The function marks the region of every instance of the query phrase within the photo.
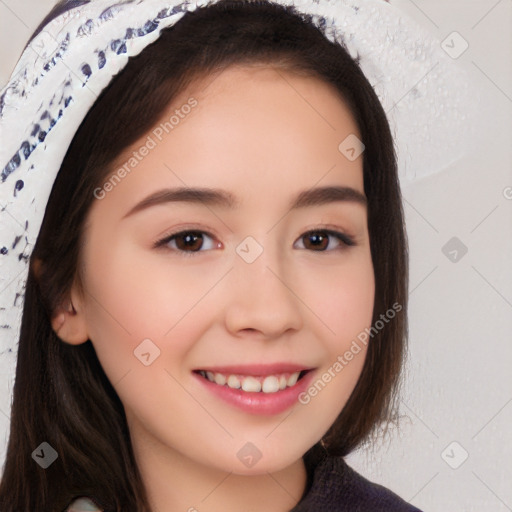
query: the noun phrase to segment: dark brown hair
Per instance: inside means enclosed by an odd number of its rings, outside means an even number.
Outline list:
[[[101,367],[90,340],[76,347],[62,342],[51,329],[51,312],[66,299],[79,268],[84,221],[94,199],[93,190],[102,184],[111,163],[120,152],[152,128],[169,102],[195,80],[238,64],[266,64],[282,70],[318,78],[336,88],[352,112],[366,148],[363,154],[364,190],[368,200],[368,225],[376,287],[373,322],[394,304],[402,305],[402,311],[371,339],[362,373],[348,402],[322,441],[330,454],[345,455],[355,449],[381,426],[393,419],[405,350],[407,327],[407,245],[394,146],[386,115],[373,89],[356,62],[343,46],[343,42],[331,43],[307,15],[267,1],[224,0],[184,15],[174,26],[163,30],[159,38],[130,61],[99,97],[74,136],[53,187],[31,261],[26,290],[18,353],[7,456],[0,488],[0,511],[42,510],[61,511],[77,496],[92,496],[106,511],[149,512],[149,505],[132,450],[123,405]],[[31,452],[45,440],[60,454],[57,460],[44,471],[31,459]],[[34,260],[43,262],[36,280]]]

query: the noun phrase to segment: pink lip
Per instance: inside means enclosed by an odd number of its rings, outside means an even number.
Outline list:
[[[308,388],[313,377],[314,371],[309,371],[293,386],[273,393],[253,392],[246,392],[240,389],[232,389],[225,385],[221,386],[208,380],[197,373],[193,372],[194,377],[213,394],[229,404],[234,406],[248,413],[258,415],[273,415],[281,413],[290,408],[298,402],[298,396]],[[287,373],[292,366],[280,365],[278,370],[270,369],[272,365],[260,365],[258,371],[255,366],[251,366],[223,367],[223,370],[229,369],[229,372],[221,371],[220,367],[215,367],[215,369],[208,369],[208,371],[216,371],[220,373],[237,374],[259,376],[280,373]],[[298,371],[305,368],[294,366],[291,372]]]
[[[197,370],[211,371],[213,373],[221,373],[225,375],[230,375],[261,376],[274,375],[284,373],[293,373],[299,371],[308,370],[312,367],[290,363],[275,363],[271,364],[234,365],[205,367],[197,368]]]

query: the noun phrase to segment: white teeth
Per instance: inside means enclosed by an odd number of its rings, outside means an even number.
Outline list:
[[[300,374],[300,372],[296,372],[292,374],[291,375],[288,379],[287,383],[287,387],[288,385],[290,387],[296,384],[297,381]]]
[[[224,385],[226,382],[226,378],[223,374],[217,373],[215,375],[215,383],[219,385]]]
[[[236,389],[239,389],[241,386],[240,380],[235,375],[231,375],[228,377],[227,384],[230,388]]]
[[[243,378],[242,387],[242,389],[247,392],[260,392],[262,387],[260,382],[255,378],[250,376]]]
[[[233,389],[241,389],[246,392],[255,392],[274,393],[292,386],[296,384],[300,375],[300,371],[290,374],[289,377],[283,374],[275,375],[270,375],[264,378],[263,377],[228,375],[202,370],[198,372],[211,382],[221,386],[226,385]]]
[[[264,379],[262,386],[262,391],[265,393],[274,393],[278,391],[279,389],[279,381],[277,377],[275,376],[269,376]]]

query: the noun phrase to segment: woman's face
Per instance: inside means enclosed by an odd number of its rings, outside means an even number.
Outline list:
[[[297,460],[328,431],[349,398],[363,367],[367,347],[354,339],[371,324],[374,299],[374,281],[363,184],[362,161],[356,141],[362,137],[348,109],[329,85],[265,67],[234,67],[189,88],[166,109],[161,122],[123,153],[111,167],[105,186],[101,186],[88,216],[83,249],[83,296],[72,294],[84,339],[89,338],[107,375],[124,405],[135,452],[150,458],[176,457],[238,474],[259,474],[284,468]]]

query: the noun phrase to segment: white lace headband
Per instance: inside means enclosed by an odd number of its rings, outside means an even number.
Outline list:
[[[159,36],[161,30],[174,24],[187,12],[217,1],[149,0],[94,0],[65,12],[43,27],[23,53],[8,84],[0,93],[0,217],[0,354],[11,355],[14,361],[18,339],[29,258],[38,234],[52,185],[74,134],[99,94],[126,64],[129,57],[139,53]],[[360,67],[374,88],[387,114],[395,140],[401,180],[413,180],[440,170],[459,158],[465,151],[469,126],[468,107],[477,100],[466,73],[458,67],[435,38],[398,10],[382,0],[273,0],[281,5],[293,5],[301,12],[312,15],[315,23],[331,41],[341,42],[353,57],[360,57]]]

